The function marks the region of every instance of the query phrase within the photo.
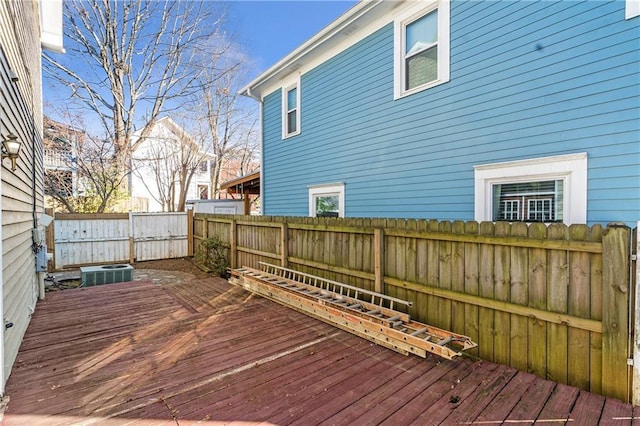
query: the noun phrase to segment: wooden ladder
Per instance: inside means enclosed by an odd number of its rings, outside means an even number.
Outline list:
[[[444,330],[411,320],[409,315],[393,309],[398,306],[412,307],[411,302],[286,268],[266,263],[260,262],[262,270],[245,267],[233,270],[230,282],[248,290],[314,317],[357,335],[404,354],[411,353],[425,358],[429,352],[448,359],[461,355],[462,351],[478,346],[469,337]]]

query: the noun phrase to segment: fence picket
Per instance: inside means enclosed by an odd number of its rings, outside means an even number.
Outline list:
[[[627,309],[629,305],[629,281],[627,272],[630,268],[630,229],[625,226],[614,225],[609,227],[603,236],[603,253],[610,255],[608,261],[603,263],[603,316],[602,320],[604,329],[602,346],[603,356],[602,360],[603,376],[603,392],[616,398],[626,400],[629,390],[618,385],[627,382],[628,377],[627,365],[628,351],[627,342],[629,327],[627,316]]]
[[[432,239],[427,239],[427,287],[438,287],[440,274],[439,267],[439,241]],[[439,317],[440,301],[437,297],[429,295],[427,298],[428,311],[426,317],[428,323],[438,326],[440,319]],[[439,232],[439,222],[436,220],[429,220],[427,226],[428,231],[433,232]],[[478,349],[474,348],[471,353],[475,352]]]
[[[385,275],[390,277],[397,278],[399,274],[397,262],[397,253],[400,249],[399,237],[395,236],[385,237],[385,241],[387,246],[385,250],[385,257],[387,261],[385,265]],[[385,228],[390,229],[397,229],[398,225],[398,219],[387,219],[386,222]],[[397,297],[397,286],[387,286],[387,293],[393,297]]]
[[[439,288],[451,290],[452,286],[452,242],[446,241],[439,242],[439,261],[438,265],[439,273]],[[451,329],[452,315],[452,303],[450,300],[442,299],[439,302],[439,322],[437,327],[449,330]],[[439,223],[439,232],[452,233],[452,224],[448,221],[443,221]]]
[[[417,276],[416,266],[417,262],[417,238],[406,238],[406,251],[405,264],[404,268],[406,272],[405,275],[405,280],[411,282],[416,282]],[[418,227],[417,220],[413,219],[409,219],[406,223],[406,229],[415,232]],[[405,289],[403,298],[407,300],[415,300],[416,296],[416,292],[410,289]],[[409,313],[413,316],[416,316],[417,309],[415,305],[409,309]]]
[[[535,308],[543,310],[547,309],[547,254],[545,249],[533,248],[529,250],[529,306]],[[529,330],[529,353],[528,370],[539,376],[546,377],[547,373],[547,324],[536,318],[529,318],[528,324]],[[532,223],[529,228],[529,237],[539,239],[547,239],[547,229],[545,225],[541,223]]]
[[[479,261],[478,244],[474,243],[465,243],[465,293],[472,295],[479,295]],[[465,307],[465,335],[469,336],[474,342],[479,342],[479,310],[478,306],[467,304]],[[479,224],[476,222],[465,222],[465,234],[477,235],[479,230]],[[468,352],[478,356],[478,348],[475,348]]]
[[[494,297],[496,300],[508,302],[510,299],[511,264],[510,251],[509,247],[499,247],[495,247],[494,260]],[[494,350],[494,359],[498,362],[504,364],[508,364],[510,359],[511,342],[510,341],[510,316],[507,312],[494,312],[494,327],[495,331]],[[511,232],[511,225],[506,222],[499,222],[495,224],[495,235],[500,236],[510,236]]]
[[[590,289],[590,264],[591,258],[588,253],[571,252],[569,256],[569,278],[568,301],[568,314],[586,318],[590,317],[589,307],[591,298]],[[567,363],[568,367],[567,380],[569,385],[585,389],[589,389],[589,373],[590,355],[589,350],[590,332],[583,330],[568,328],[568,344]],[[569,229],[569,239],[579,241],[590,241],[590,228],[585,225],[571,225]]]
[[[478,248],[479,262],[479,296],[493,300],[494,296],[494,253],[493,246],[486,244],[480,244]],[[479,310],[479,338],[478,345],[480,356],[486,359],[494,359],[494,346],[495,336],[494,313],[492,309],[481,307]],[[491,222],[480,222],[479,235],[494,236],[494,224]]]
[[[547,286],[548,300],[547,308],[552,312],[567,313],[569,277],[568,270],[568,257],[566,251],[554,250],[548,250]],[[552,380],[565,384],[568,380],[567,372],[568,342],[568,330],[565,324],[549,324],[547,338],[547,367],[548,371],[547,376]],[[567,226],[560,224],[551,224],[547,230],[549,239],[568,240],[569,234]]]
[[[527,306],[529,305],[529,276],[528,272],[529,268],[528,249],[526,248],[511,247],[510,252],[511,266],[510,270],[511,276],[511,303]],[[511,359],[510,364],[516,368],[526,371],[528,367],[528,353],[529,349],[528,328],[528,318],[519,315],[511,314],[510,332],[511,338]],[[528,228],[526,224],[522,223],[513,223],[511,227],[511,235],[517,237],[528,237]]]
[[[416,282],[424,287],[428,286],[428,244],[426,239],[419,239],[416,243]],[[427,313],[429,309],[429,297],[424,293],[418,292],[416,295],[416,310],[417,320],[421,322],[428,322],[428,317]],[[419,220],[417,223],[417,231],[428,231],[428,222],[425,220]]]
[[[465,288],[465,244],[461,242],[452,242],[452,281],[451,290],[464,294]],[[452,331],[460,334],[464,334],[465,328],[465,303],[454,301],[451,308],[452,322]],[[452,225],[452,230],[453,234],[463,235],[465,231],[465,225],[463,221],[454,221]]]
[[[590,275],[591,279],[591,297],[590,301],[591,311],[591,318],[597,320],[602,320],[603,303],[602,299],[603,277],[602,266],[603,268],[603,254],[596,253],[591,255]],[[590,338],[590,392],[603,393],[602,383],[603,381],[602,356],[603,356],[602,345],[603,337],[601,333],[591,333]],[[591,241],[602,242],[604,230],[600,225],[596,225],[591,228]]]

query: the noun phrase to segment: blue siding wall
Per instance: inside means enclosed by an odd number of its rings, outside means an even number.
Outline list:
[[[264,213],[271,215],[308,215],[308,185],[345,182],[346,217],[393,217],[473,220],[474,216],[474,165],[580,152],[588,152],[588,223],[633,222],[640,219],[640,18],[624,21],[624,1],[606,2],[496,2],[454,1],[451,5],[451,82],[393,101],[393,23],[389,24],[301,77],[301,135],[281,139],[281,95],[279,90],[265,97],[263,112],[264,168]]]

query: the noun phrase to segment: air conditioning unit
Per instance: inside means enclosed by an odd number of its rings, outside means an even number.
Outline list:
[[[81,267],[81,287],[132,281],[134,268],[130,265],[126,264],[116,264],[114,265],[105,265],[99,266]]]

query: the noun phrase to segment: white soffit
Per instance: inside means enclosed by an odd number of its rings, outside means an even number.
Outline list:
[[[59,53],[64,53],[63,40],[63,0],[40,0],[40,13],[41,35],[41,44],[42,48],[48,50]]]

